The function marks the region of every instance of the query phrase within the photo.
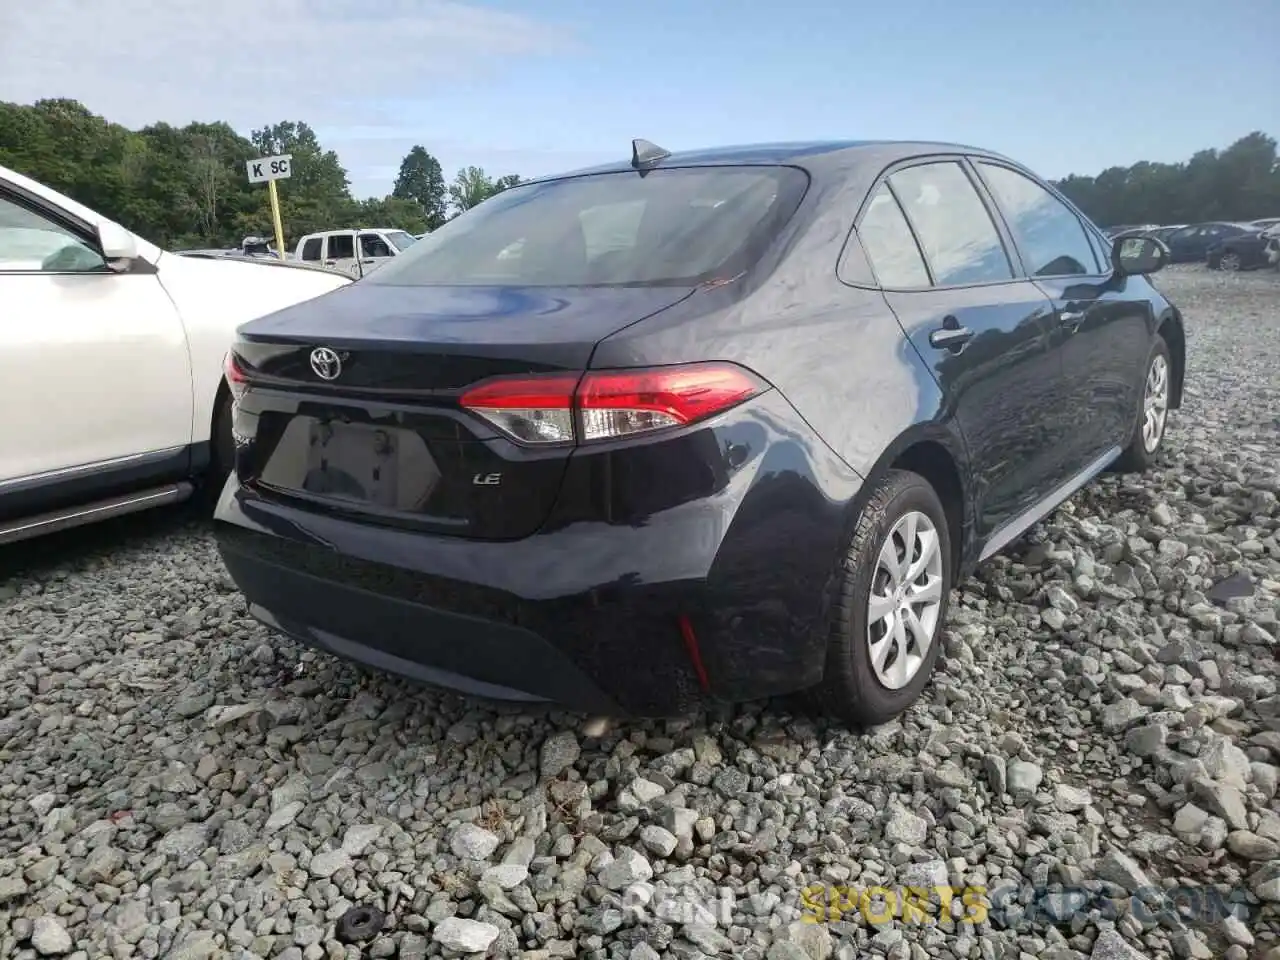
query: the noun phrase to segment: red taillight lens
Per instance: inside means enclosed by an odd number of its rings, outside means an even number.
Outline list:
[[[573,395],[579,379],[577,375],[548,375],[497,379],[482,383],[468,391],[460,399],[460,405],[478,414],[517,440],[529,443],[568,443],[574,440],[573,417]]]
[[[235,353],[229,351],[224,358],[224,374],[233,398],[237,400],[242,396],[248,385],[248,377],[240,366]]]
[[[463,394],[460,405],[477,413],[514,438],[526,443],[565,443],[615,439],[688,424],[713,416],[765,391],[769,386],[742,367],[727,363],[700,363],[639,370],[590,371],[580,378],[575,375],[553,375],[496,379],[483,383]]]
[[[620,437],[662,428],[686,425],[708,417],[734,406],[762,392],[765,385],[742,368],[728,364],[691,364],[686,366],[638,371],[604,371],[587,373],[578,389],[577,400],[581,413],[582,438],[587,441]]]

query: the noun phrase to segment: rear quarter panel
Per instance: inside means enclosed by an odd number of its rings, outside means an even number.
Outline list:
[[[830,448],[861,476],[868,476],[899,437],[940,417],[941,395],[934,380],[907,340],[880,291],[844,285],[837,276],[837,264],[872,175],[843,178],[831,184],[816,179],[778,247],[748,274],[731,284],[704,289],[669,309],[604,339],[597,347],[590,365],[596,369],[717,359],[741,363],[774,385]]]
[[[193,399],[192,442],[202,442],[210,438],[214,405],[223,375],[223,360],[241,324],[266,314],[322,295],[351,283],[348,278],[326,272],[232,260],[207,260],[163,254],[158,264],[159,278],[185,326],[191,358]]]
[[[775,569],[804,570],[808,596],[778,582],[756,588],[757,608],[775,600],[799,631],[794,642],[812,641],[807,628],[822,621],[829,599],[828,580],[819,571],[836,571],[873,481],[889,467],[896,455],[916,440],[935,440],[951,451],[964,476],[963,444],[942,415],[942,395],[879,291],[846,285],[837,277],[837,264],[866,187],[856,181],[840,188],[813,188],[774,257],[734,283],[700,290],[679,303],[600,342],[591,360],[593,369],[708,360],[735,361],[763,376],[812,432],[813,438],[794,430],[795,417],[777,419],[774,443],[806,452],[788,467],[780,455],[759,478],[770,482],[752,490],[723,533],[712,583],[751,581],[743,572],[754,556],[767,557]],[[798,523],[765,487],[789,490],[791,512],[804,503],[823,502],[828,510],[820,527]],[[742,629],[765,630],[759,612],[744,619]],[[745,504],[774,503],[765,515]]]

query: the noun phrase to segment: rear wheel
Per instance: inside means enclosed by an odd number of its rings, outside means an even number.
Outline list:
[[[863,511],[842,567],[823,680],[815,692],[820,707],[826,712],[858,727],[885,723],[905,710],[919,697],[935,667],[953,574],[951,544],[944,510],[934,489],[916,473],[894,470],[879,483]]]
[[[1169,347],[1162,337],[1157,336],[1147,363],[1142,390],[1142,402],[1139,408],[1130,443],[1117,460],[1116,467],[1122,472],[1142,472],[1153,464],[1162,448],[1166,432],[1171,393],[1172,362]]]

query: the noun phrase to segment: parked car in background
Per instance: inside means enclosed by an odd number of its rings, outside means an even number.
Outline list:
[[[1280,228],[1280,217],[1274,218],[1267,218],[1251,221],[1251,225],[1268,232],[1273,231],[1277,228]]]
[[[1159,225],[1151,224],[1143,224],[1127,225],[1117,225],[1106,228],[1103,232],[1108,238],[1113,239],[1123,234],[1139,234],[1156,228]]]
[[[411,247],[417,238],[403,230],[386,228],[355,230],[334,230],[306,235],[297,242],[293,258],[303,262],[320,264],[337,269],[357,278],[375,269]]]
[[[1169,409],[1180,406],[1186,357],[1181,314],[1146,279],[1165,263],[1167,248],[1145,237],[1109,242],[1060,194],[1025,168],[994,153],[947,144],[867,142],[753,146],[674,154],[637,140],[631,161],[512,187],[474,207],[351,287],[245,324],[227,362],[235,401],[236,465],[215,512],[221,556],[255,617],[310,644],[383,669],[484,696],[551,701],[610,716],[678,714],[705,700],[745,700],[809,688],[828,711],[855,724],[883,722],[918,698],[938,659],[950,588],[1109,466],[1142,471],[1161,451]]]
[[[8,322],[0,323],[0,488],[0,544],[187,498],[202,484],[217,489],[229,469],[232,449],[230,395],[223,381],[223,361],[237,325],[259,315],[315,297],[351,282],[345,276],[293,268],[271,258],[246,262],[171,255],[84,206],[13,171],[0,167],[0,312]]]
[[[1147,232],[1147,235],[1167,245],[1171,236],[1178,231],[1184,228],[1186,224],[1163,225]]]
[[[1205,262],[1210,248],[1220,242],[1247,232],[1252,229],[1246,225],[1229,222],[1209,222],[1189,225],[1172,233],[1166,240],[1171,252],[1171,263]]]
[[[287,252],[285,257],[280,257],[267,240],[256,236],[246,236],[239,246],[227,248],[206,248],[174,251],[179,256],[224,257],[288,259]]]
[[[1268,266],[1274,262],[1270,255],[1280,243],[1271,237],[1262,229],[1252,229],[1227,237],[1212,244],[1206,252],[1206,263],[1209,268],[1226,272],[1256,269]]]

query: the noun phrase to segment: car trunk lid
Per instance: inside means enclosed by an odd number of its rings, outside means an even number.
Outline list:
[[[514,539],[534,533],[552,509],[572,446],[531,447],[516,442],[458,403],[465,389],[492,377],[583,373],[597,342],[620,328],[664,310],[692,294],[693,287],[529,288],[367,286],[356,284],[311,302],[242,325],[234,354],[241,375],[234,430],[240,438],[236,468],[240,481],[268,495],[389,525],[475,538]]]

